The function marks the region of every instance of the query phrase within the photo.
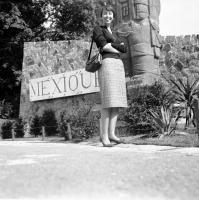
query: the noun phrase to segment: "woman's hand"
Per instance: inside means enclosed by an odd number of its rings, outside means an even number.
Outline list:
[[[102,49],[103,51],[113,53],[117,53],[117,54],[121,53],[121,52],[117,50],[117,49],[113,47],[111,43],[107,43]]]
[[[122,53],[126,53],[127,51],[127,49],[125,45],[123,44],[125,43],[111,43],[111,46],[116,49]]]

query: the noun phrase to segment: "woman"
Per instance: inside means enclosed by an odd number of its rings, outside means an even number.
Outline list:
[[[98,72],[99,78],[99,82],[102,108],[101,109],[100,132],[100,136],[103,146],[107,147],[111,147],[113,146],[111,142],[120,143],[124,143],[124,141],[115,135],[115,130],[117,119],[119,112],[119,108],[123,107],[127,107],[126,86],[125,81],[125,77],[124,66],[119,54],[126,52],[126,48],[124,44],[112,33],[111,26],[114,16],[114,12],[111,6],[107,6],[102,9],[101,15],[103,22],[103,26],[95,26],[93,33],[93,38],[97,46],[100,50],[102,57],[102,66]]]

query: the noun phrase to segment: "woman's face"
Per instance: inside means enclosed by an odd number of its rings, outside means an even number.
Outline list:
[[[103,10],[102,15],[103,22],[106,24],[111,24],[113,20],[113,12],[111,11]]]

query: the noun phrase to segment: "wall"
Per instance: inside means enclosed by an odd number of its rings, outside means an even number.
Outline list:
[[[178,46],[193,45],[198,45],[199,47],[199,33],[198,35],[194,35],[193,33],[193,35],[177,36],[168,36],[162,37],[163,43],[163,44],[172,43],[170,44],[175,45],[177,44]]]
[[[29,97],[29,80],[32,79],[58,74],[79,69],[84,68],[88,56],[90,44],[91,43],[81,40],[77,41],[61,41],[55,42],[51,41],[39,42],[32,42],[24,44],[24,56],[23,60],[22,83],[21,89],[20,110],[20,114],[24,119],[28,120],[36,114],[42,115],[43,111],[47,109],[53,109],[58,117],[61,111],[67,111],[67,113],[72,113],[78,107],[87,107],[99,103],[99,93],[94,93],[87,95],[83,95],[71,97],[67,97],[48,100],[42,101],[30,102]]]
[[[180,55],[178,55],[183,53],[181,52],[184,52],[184,56],[186,56],[186,52],[188,52],[188,55],[191,55],[191,58],[194,59],[199,59],[199,33],[198,35],[194,35],[176,36],[168,36],[162,37],[162,42],[163,46],[161,54],[160,63],[160,67],[166,66],[165,63],[166,56],[167,57],[169,57],[168,49],[166,48],[172,48],[171,51],[173,51],[177,53],[179,58]]]

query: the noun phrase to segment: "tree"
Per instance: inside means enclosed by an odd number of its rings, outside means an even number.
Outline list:
[[[22,72],[23,52],[23,46],[24,42],[37,41],[42,41],[47,39],[52,40],[78,39],[84,37],[90,33],[95,22],[95,15],[94,10],[95,6],[92,0],[24,0],[8,0],[0,1],[0,101],[4,100],[6,102],[11,103],[13,110],[10,117],[18,117],[20,94],[20,88]],[[50,27],[45,26],[45,22],[51,23]]]
[[[45,5],[44,1],[38,0],[37,1],[31,0],[25,0],[27,1],[19,0],[9,0],[5,1],[0,1],[0,64],[0,100],[4,100],[11,103],[14,108],[12,115],[16,116],[18,115],[20,94],[20,85],[22,65],[23,55],[23,43],[29,41],[36,40],[40,40],[38,37],[44,29],[43,24],[46,19],[44,10],[43,8]]]
[[[61,40],[68,39],[66,40],[74,39],[78,39],[84,37],[91,32],[92,29],[95,22],[94,3],[93,5],[92,0],[50,0],[49,8],[50,10],[49,17],[51,22],[50,23],[50,27],[54,29],[54,30],[51,34],[51,38],[54,40]]]
[[[36,137],[42,135],[42,131],[41,118],[39,116],[35,115],[32,120],[30,126],[30,134],[35,136]]]

